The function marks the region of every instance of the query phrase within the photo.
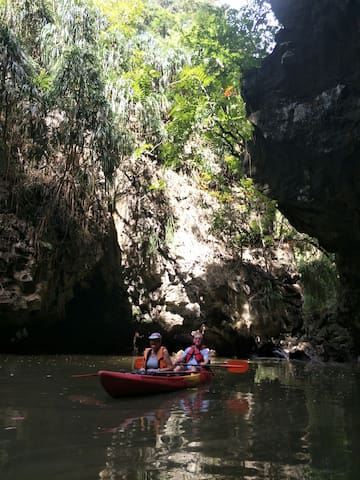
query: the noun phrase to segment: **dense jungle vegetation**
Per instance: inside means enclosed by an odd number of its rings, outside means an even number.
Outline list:
[[[253,0],[239,11],[204,0],[0,0],[0,59],[1,67],[0,90],[0,175],[12,192],[4,207],[33,222],[36,248],[54,250],[60,237],[63,249],[90,248],[92,237],[104,233],[117,190],[116,173],[118,169],[131,176],[141,163],[154,160],[165,167],[196,173],[200,187],[217,197],[222,206],[213,219],[213,232],[226,239],[235,256],[241,257],[243,248],[249,246],[267,249],[287,241],[296,251],[300,271],[308,281],[304,306],[310,311],[331,306],[335,300],[336,274],[332,257],[319,249],[315,242],[293,230],[276,208],[276,203],[263,196],[256,188],[248,175],[246,145],[251,137],[251,128],[241,94],[241,82],[246,69],[256,67],[273,45],[276,26],[268,23],[269,5],[261,0]],[[160,181],[148,187],[152,190],[163,190],[167,185]],[[238,186],[236,193],[228,187],[235,182]]]

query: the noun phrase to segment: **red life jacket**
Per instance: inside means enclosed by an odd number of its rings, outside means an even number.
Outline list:
[[[165,347],[161,345],[157,352],[158,368],[166,368],[167,366],[164,360],[164,351]],[[146,365],[152,349],[150,348],[146,348],[144,352],[143,363],[143,368],[147,369],[146,368]]]
[[[202,349],[207,348],[205,345],[202,345],[199,350],[195,345],[192,345],[185,358],[185,361],[186,363],[190,361],[190,360],[194,355],[194,357],[198,364],[204,361],[204,358],[201,352]]]

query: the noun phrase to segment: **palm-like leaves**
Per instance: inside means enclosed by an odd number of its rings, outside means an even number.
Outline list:
[[[41,123],[41,116],[35,84],[35,71],[33,63],[28,59],[16,37],[7,26],[0,24],[0,65],[1,69],[0,76],[0,148],[1,152],[0,173],[14,175],[19,168],[24,159],[32,156],[32,148],[36,139],[36,122]]]

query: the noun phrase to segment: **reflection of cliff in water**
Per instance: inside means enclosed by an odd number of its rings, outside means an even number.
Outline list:
[[[280,375],[279,366],[265,365],[259,364],[256,372],[254,384],[254,403],[250,420],[251,430],[248,437],[251,444],[251,455],[254,461],[253,467],[263,474],[263,478],[275,478],[300,479],[304,478],[303,471],[304,465],[310,460],[307,436],[309,418],[305,393],[296,383],[295,378],[293,386],[287,377]]]

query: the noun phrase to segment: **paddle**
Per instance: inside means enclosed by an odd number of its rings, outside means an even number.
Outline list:
[[[211,368],[226,368],[227,371],[231,373],[238,373],[238,374],[247,372],[249,368],[249,364],[247,361],[239,360],[229,360],[229,361],[222,363],[210,363],[209,366]],[[183,363],[182,363],[179,365],[188,365]]]
[[[209,368],[224,368],[230,373],[235,373],[239,374],[248,372],[249,367],[249,362],[242,360],[230,360],[223,363],[213,363],[209,364]],[[73,378],[80,378],[93,377],[98,376],[98,373],[78,374],[72,375]],[[134,360],[134,370],[142,368],[143,357],[139,357]],[[156,372],[156,374],[167,374],[169,375],[181,373],[181,372],[164,371],[162,372]],[[187,363],[180,363],[179,365],[187,366]]]
[[[210,364],[210,368],[215,367],[226,368],[227,371],[231,373],[246,373],[249,369],[249,362],[242,360],[230,360],[223,364]]]
[[[229,361],[222,363],[211,363],[210,366],[211,368],[215,367],[216,368],[226,368],[229,373],[238,373],[238,374],[247,372],[249,368],[249,364],[247,361],[241,360],[229,360]],[[142,357],[139,357],[134,359],[134,367],[135,369],[140,368],[142,367],[143,359]],[[181,363],[179,364],[184,366],[187,364],[185,363]]]
[[[168,376],[183,376],[191,374],[193,372],[187,371],[182,371],[178,372],[170,371],[157,371],[139,372],[135,370],[136,371],[126,372],[122,372],[125,373],[129,373],[136,374],[157,376],[161,375]],[[70,376],[73,378],[81,378],[94,377],[98,376],[98,373],[90,373],[86,374],[74,374]]]
[[[143,358],[144,357],[136,357],[133,364],[133,369],[136,370],[140,369],[142,368]],[[79,374],[71,375],[71,377],[76,378],[84,378],[98,376],[98,373],[90,373],[86,374]]]
[[[139,357],[134,359],[133,368],[135,370],[141,369],[142,367],[143,357]],[[72,378],[81,378],[94,377],[98,376],[98,373],[96,372],[97,373],[78,374],[71,375]]]

